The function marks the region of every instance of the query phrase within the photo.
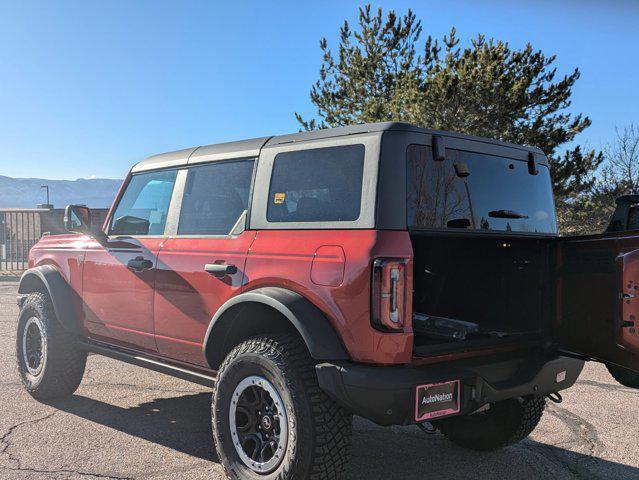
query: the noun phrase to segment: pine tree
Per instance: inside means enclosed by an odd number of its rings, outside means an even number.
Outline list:
[[[557,204],[569,208],[571,199],[589,190],[594,183],[593,174],[602,161],[602,155],[592,150],[585,151],[578,146],[572,149],[562,148],[590,125],[592,121],[585,115],[567,113],[573,86],[580,76],[579,69],[558,79],[555,55],[548,56],[528,44],[521,50],[512,49],[509,44],[480,35],[471,41],[469,46],[462,48],[454,28],[440,41],[429,36],[421,44],[422,24],[411,10],[401,17],[391,10],[385,16],[381,8],[374,13],[369,5],[359,9],[358,26],[353,31],[346,20],[341,28],[338,49],[335,56],[324,37],[319,43],[323,55],[319,80],[312,86],[310,97],[317,110],[317,118],[307,120],[295,114],[302,127],[307,130],[378,121],[406,121],[423,127],[454,131],[539,147],[549,156]]]

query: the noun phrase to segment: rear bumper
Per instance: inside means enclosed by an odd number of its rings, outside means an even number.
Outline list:
[[[539,397],[571,387],[575,383],[583,368],[584,361],[572,358],[559,356],[529,356],[521,358],[463,361],[421,367],[405,366],[374,366],[343,362],[323,363],[316,366],[319,384],[323,390],[340,404],[352,412],[382,425],[402,425],[415,423],[416,390],[419,385],[432,384],[460,379],[460,414],[468,414],[489,403],[516,397],[531,396]]]

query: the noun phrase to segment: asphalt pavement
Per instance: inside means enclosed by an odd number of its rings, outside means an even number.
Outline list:
[[[129,479],[223,479],[223,474],[212,445],[210,421],[210,393],[203,387],[95,355],[89,358],[83,383],[72,398],[52,405],[36,402],[22,389],[15,365],[16,281],[0,277],[0,479],[124,478]],[[414,427],[382,428],[360,418],[354,420],[353,458],[349,479],[429,479],[509,479],[639,479],[639,391],[618,385],[601,365],[589,364],[574,388],[563,393],[564,401],[561,405],[550,404],[540,425],[530,438],[517,445],[493,453],[474,453],[456,447],[439,434],[429,435]]]

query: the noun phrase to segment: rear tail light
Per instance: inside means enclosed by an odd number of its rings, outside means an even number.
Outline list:
[[[371,291],[371,321],[374,328],[384,331],[402,331],[404,326],[406,307],[406,271],[407,261],[403,259],[376,259],[373,264],[373,269]]]

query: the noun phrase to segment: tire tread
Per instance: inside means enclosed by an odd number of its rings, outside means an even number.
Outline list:
[[[327,396],[319,387],[315,371],[315,363],[310,356],[306,346],[296,334],[283,333],[253,337],[241,343],[231,350],[218,371],[218,378],[222,377],[229,366],[238,356],[250,353],[269,357],[281,371],[293,370],[301,380],[303,391],[290,390],[291,397],[305,396],[310,405],[314,443],[311,455],[311,463],[307,478],[314,480],[334,480],[343,478],[349,464],[351,453],[352,415],[348,413]],[[229,478],[238,478],[222,458],[222,467]],[[287,470],[283,469],[277,479],[286,480],[293,478]],[[214,435],[216,446],[220,453],[219,435]],[[214,417],[213,425],[214,431],[216,422]],[[213,408],[214,416],[217,409]]]
[[[622,385],[630,388],[639,389],[639,373],[614,365],[606,365],[609,372],[616,381]]]
[[[27,295],[20,313],[20,321],[30,311],[40,316],[45,326],[47,339],[47,356],[42,379],[36,383],[32,383],[26,378],[21,356],[17,355],[18,368],[25,388],[34,398],[41,400],[48,400],[66,397],[74,393],[80,384],[85,370],[87,354],[78,345],[77,337],[63,327],[56,317],[51,300],[47,294],[42,292],[34,292]],[[21,352],[21,336],[17,335],[17,351]]]

